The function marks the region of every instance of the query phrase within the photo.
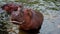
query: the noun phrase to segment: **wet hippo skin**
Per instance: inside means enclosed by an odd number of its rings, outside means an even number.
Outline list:
[[[12,5],[9,5],[9,7],[7,7],[8,5],[2,6],[2,9],[3,9],[7,11],[7,13],[10,13],[11,15],[10,16],[11,16],[11,21],[12,21],[12,23],[19,25],[20,28],[18,29],[25,31],[25,32],[33,33],[33,32],[38,32],[40,30],[43,23],[43,14],[35,10],[32,9],[28,9],[28,8],[23,8],[21,6],[17,6],[15,7],[15,5],[12,4]],[[13,6],[12,8],[10,6]],[[17,10],[15,11],[15,10]],[[6,8],[7,7],[7,8]],[[10,12],[11,11],[11,12]]]

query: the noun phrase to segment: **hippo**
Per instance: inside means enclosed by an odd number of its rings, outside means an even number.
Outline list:
[[[23,8],[23,6],[18,6],[20,5],[17,6],[13,4],[6,4],[1,7],[3,10],[6,10],[6,12],[12,14],[10,15],[11,19],[10,17],[12,23],[18,25],[19,25],[19,30],[23,30],[24,31],[32,33],[31,32],[39,31],[40,30],[43,23],[44,17],[42,13],[38,11],[31,9],[27,8]]]
[[[10,14],[13,12],[11,11],[17,11],[18,7],[19,6],[21,7],[21,5],[12,4],[14,3],[11,4],[11,3],[7,4],[3,4],[5,5],[1,6],[2,10],[6,10],[7,13]]]

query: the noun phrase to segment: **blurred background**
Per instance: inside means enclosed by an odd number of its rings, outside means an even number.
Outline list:
[[[4,4],[6,4],[6,3],[12,3],[13,2],[13,3],[17,3],[17,4],[23,3],[24,6],[28,8],[31,8],[32,9],[40,11],[44,15],[44,21],[43,21],[43,24],[41,30],[40,30],[40,33],[37,34],[60,34],[60,0],[0,0],[0,7],[3,6]],[[11,23],[8,23],[9,20],[9,18],[8,19],[9,15],[4,12],[5,11],[0,8],[0,32],[1,34],[18,34],[19,31],[18,31],[17,25],[15,25],[13,24],[13,25]],[[9,30],[11,30],[10,32]],[[11,25],[12,25],[12,26]],[[14,31],[13,31],[14,30]],[[21,34],[22,34],[22,33]]]

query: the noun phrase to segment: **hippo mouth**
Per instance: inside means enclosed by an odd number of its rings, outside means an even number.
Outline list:
[[[17,25],[21,25],[26,21],[19,21],[21,22],[17,21],[9,21],[12,23]]]

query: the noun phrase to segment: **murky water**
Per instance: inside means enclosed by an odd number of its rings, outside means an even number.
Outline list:
[[[30,8],[32,8],[35,7],[34,10],[37,7],[40,7],[36,9],[40,10],[40,12],[42,12],[43,15],[44,15],[44,20],[42,25],[41,30],[39,30],[40,33],[30,33],[23,31],[20,30],[19,34],[60,34],[60,7],[57,7],[53,2],[50,2],[50,3],[41,0],[41,2],[39,3],[40,6],[38,6],[38,4],[36,4]],[[58,10],[53,10],[49,8],[57,8]],[[59,2],[57,2],[57,5],[60,6]],[[0,13],[2,10],[0,10]],[[4,2],[2,2],[4,4]],[[41,4],[41,5],[40,4]],[[44,6],[43,5],[44,5]]]

